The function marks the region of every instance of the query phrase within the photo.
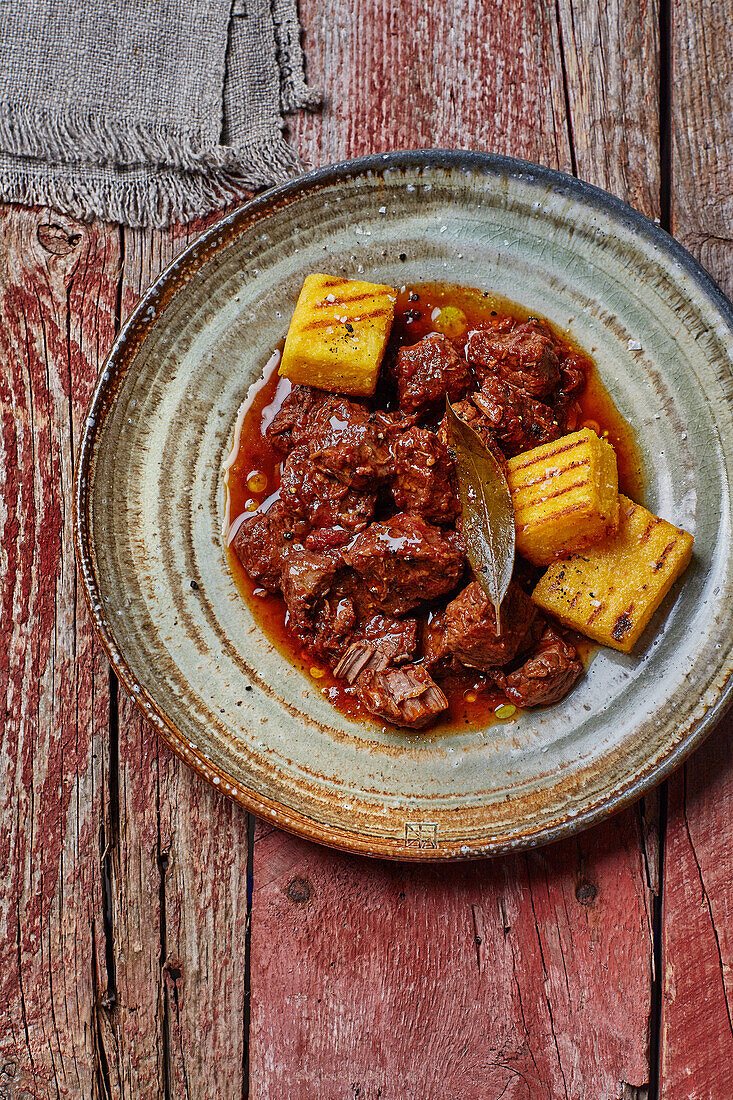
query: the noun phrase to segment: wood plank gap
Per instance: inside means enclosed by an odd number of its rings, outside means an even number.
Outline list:
[[[124,281],[124,277],[126,257],[126,250],[125,229],[123,225],[119,225],[119,276],[117,284],[114,312],[114,329],[116,336],[122,328],[125,318],[125,313],[123,305]]]
[[[112,1100],[112,1090],[111,1086],[109,1064],[106,1053],[100,1015],[104,1010],[103,1001],[99,989],[99,976],[97,968],[96,933],[95,925],[92,923],[91,934],[92,952],[91,956],[92,974],[92,988],[94,995],[94,1001],[92,1013],[92,1019],[94,1023],[94,1033],[93,1037],[95,1058],[94,1079],[95,1090],[94,1095],[95,1100]]]
[[[667,232],[672,233],[672,120],[673,96],[672,0],[659,0],[659,118],[660,150],[660,224]]]
[[[658,853],[658,888],[652,898],[652,927],[653,973],[650,1003],[649,1042],[649,1079],[648,1100],[660,1100],[663,972],[663,916],[664,864],[668,809],[668,785],[664,781],[659,792]]]
[[[661,1072],[663,971],[663,948],[664,867],[668,812],[669,790],[667,780],[659,788],[658,857],[658,887],[652,898],[652,923],[653,977],[650,1009],[649,1100],[660,1100]],[[659,0],[659,132],[660,186],[660,224],[667,232],[671,232],[672,172],[672,61],[671,0]]]
[[[170,1100],[172,1095],[170,1066],[171,1048],[169,991],[166,979],[166,966],[168,954],[166,908],[166,879],[169,863],[168,853],[162,847],[161,811],[160,796],[160,781],[159,774],[156,783],[157,847],[157,864],[159,872],[159,887],[160,971],[163,977],[162,998],[162,1020],[161,1037],[162,1047],[163,1093],[165,1100]]]
[[[95,1035],[95,1082],[98,1096],[112,1100],[113,1094],[109,1066],[100,1017],[104,1012],[107,1016],[105,1031],[110,1035],[114,1034],[113,1014],[117,1004],[117,987],[115,954],[114,903],[114,861],[119,841],[119,682],[111,665],[108,669],[108,749],[106,806],[102,790],[103,804],[101,808],[99,836],[102,922],[104,940],[103,953],[105,968],[105,989],[102,993],[96,968],[93,975]],[[121,302],[124,255],[124,236],[121,226],[119,232],[120,262],[114,301],[113,330],[116,337],[122,323]],[[70,307],[67,311],[68,318],[71,313]],[[92,928],[93,940],[96,931]]]
[[[571,162],[572,176],[578,177],[575,146],[573,132],[572,111],[564,43],[562,21],[559,0],[555,0],[555,12],[558,35],[559,55],[561,70],[565,110],[568,144]]]
[[[251,1016],[251,939],[254,884],[254,850],[256,819],[252,814],[247,814],[247,858],[246,881],[246,919],[244,965],[244,1006],[242,1078],[242,1100],[248,1100],[250,1091],[250,1038]]]
[[[119,832],[119,712],[118,699],[119,687],[116,675],[110,666],[109,673],[109,744],[108,773],[108,797],[106,826],[103,818],[100,828],[101,883],[103,910],[103,926],[105,938],[106,989],[105,1007],[110,1010],[115,1004],[117,999],[113,910],[112,900],[113,896],[113,850],[118,846]]]

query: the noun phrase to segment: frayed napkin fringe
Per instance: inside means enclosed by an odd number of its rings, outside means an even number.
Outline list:
[[[41,174],[31,165],[18,164],[0,175],[0,200],[27,205],[49,205],[80,220],[89,220],[95,216],[107,221],[122,222],[128,225],[163,228],[173,221],[185,223],[206,212],[219,209],[247,196],[253,189],[284,181],[302,171],[303,165],[293,148],[279,133],[245,144],[237,149],[238,170],[204,174],[171,171],[141,179],[124,181],[94,178],[94,174],[82,168],[74,169],[76,178],[70,178],[67,167],[61,168],[59,176]]]
[[[305,81],[305,61],[301,43],[301,28],[298,16],[296,0],[273,0],[272,10],[281,79],[281,108],[284,113],[293,113],[300,109],[314,110],[321,106],[323,101],[320,93],[308,87]]]
[[[191,172],[208,171],[238,171],[242,167],[241,150],[236,146],[222,146],[202,131],[176,132],[171,128],[153,125],[127,118],[112,118],[90,110],[66,109],[59,116],[46,109],[30,109],[18,104],[0,103],[0,149],[11,155],[30,158],[46,164],[90,165],[116,167],[158,166]],[[281,92],[287,87],[288,112],[318,106],[319,96],[308,89],[302,78],[284,71]]]
[[[208,135],[200,131],[176,132],[169,126],[162,127],[132,119],[116,117],[89,109],[66,107],[57,112],[46,108],[28,108],[21,104],[0,103],[0,146],[4,152],[53,164],[86,164],[129,167],[147,165],[156,165],[191,170],[224,168],[230,166],[232,150],[216,145]]]

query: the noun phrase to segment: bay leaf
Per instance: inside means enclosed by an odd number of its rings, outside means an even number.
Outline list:
[[[478,434],[455,413],[450,403],[446,399],[449,445],[456,465],[463,516],[463,532],[469,561],[476,577],[495,609],[497,632],[501,633],[500,608],[512,577],[515,552],[515,523],[512,499],[501,463],[484,444]]]

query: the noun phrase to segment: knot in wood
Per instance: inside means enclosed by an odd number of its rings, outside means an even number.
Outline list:
[[[166,961],[164,965],[164,969],[169,979],[174,985],[182,979],[183,963],[179,957],[175,956],[170,956]]]
[[[60,256],[67,255],[74,250],[82,239],[82,233],[74,231],[56,223],[44,223],[37,226],[37,238],[42,247],[48,252]]]
[[[576,899],[581,905],[587,906],[591,906],[597,897],[598,889],[593,883],[585,881],[578,884],[575,891]]]
[[[290,882],[286,890],[287,897],[295,904],[304,904],[311,898],[311,888],[309,883],[305,878],[299,877],[295,877]]]

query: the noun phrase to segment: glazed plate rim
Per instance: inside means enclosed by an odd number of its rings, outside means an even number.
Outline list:
[[[639,772],[621,777],[605,792],[572,816],[558,816],[554,823],[533,823],[530,816],[509,836],[470,841],[470,851],[452,841],[426,848],[410,847],[396,839],[343,828],[314,819],[233,780],[199,752],[136,678],[118,645],[114,627],[103,611],[102,589],[95,567],[92,537],[92,488],[96,445],[119,388],[147,332],[174,297],[179,284],[198,271],[227,238],[305,194],[342,181],[392,169],[407,171],[438,168],[535,184],[599,210],[672,259],[695,283],[733,335],[733,305],[697,261],[659,226],[611,194],[588,183],[549,168],[498,154],[432,149],[375,154],[315,169],[261,194],[215,221],[188,245],[153,282],[118,333],[101,370],[85,420],[75,472],[73,504],[75,548],[85,596],[94,626],[120,683],[177,754],[199,774],[251,812],[291,832],[341,850],[386,858],[421,861],[439,861],[495,855],[548,843],[576,833],[620,811],[664,779],[705,739],[733,701],[733,676],[729,675],[711,706],[693,722],[686,735]]]

